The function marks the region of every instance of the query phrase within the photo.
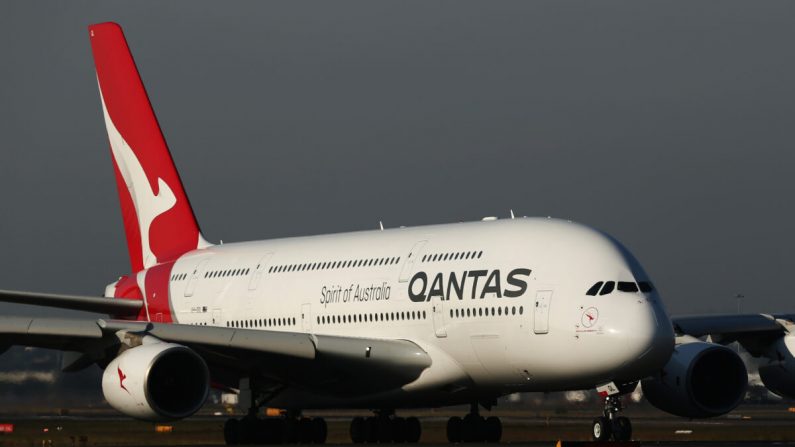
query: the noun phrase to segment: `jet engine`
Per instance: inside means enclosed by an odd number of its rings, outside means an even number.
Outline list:
[[[144,344],[126,350],[110,362],[103,373],[102,387],[105,398],[112,407],[129,416],[139,419],[151,421],[161,421],[185,418],[193,414],[201,408],[207,397],[210,386],[209,372],[205,362],[200,356],[190,349],[181,345],[158,341],[152,342],[144,337]]]
[[[748,380],[746,367],[737,353],[725,346],[693,340],[695,341],[677,345],[670,359],[660,372],[642,381],[642,389],[645,396],[652,405],[666,412],[684,417],[697,418],[711,417],[724,414],[735,408],[744,397]]]
[[[767,364],[759,366],[759,371],[760,377],[765,387],[774,393],[783,397],[790,398],[795,397],[795,357],[792,352],[795,352],[795,336],[787,335],[776,340],[771,345],[766,356],[771,360]]]

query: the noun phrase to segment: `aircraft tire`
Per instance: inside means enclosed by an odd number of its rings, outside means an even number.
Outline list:
[[[418,443],[422,433],[422,427],[420,421],[415,417],[410,417],[405,419],[404,429],[405,431],[405,442],[410,443]]]
[[[456,416],[448,419],[447,425],[447,436],[448,442],[453,443],[459,443],[463,441],[463,421],[461,417]]]
[[[491,416],[486,419],[483,425],[484,433],[483,440],[490,443],[496,443],[500,442],[502,434],[502,425],[501,420],[497,417]]]
[[[594,441],[608,441],[611,436],[611,425],[609,419],[603,416],[594,419],[592,425],[592,436]]]
[[[389,443],[393,440],[392,425],[391,420],[387,417],[383,416],[379,416],[375,418],[376,422],[377,432],[377,439],[379,443]]]
[[[298,430],[295,437],[296,441],[303,444],[311,443],[313,439],[312,432],[312,420],[308,418],[300,418],[297,422],[297,426]]]
[[[316,417],[311,420],[311,424],[312,442],[316,444],[325,444],[327,437],[327,425],[325,419],[321,417]]]
[[[485,420],[481,415],[469,413],[463,418],[463,425],[462,434],[463,442],[480,442],[484,440],[484,430]]]
[[[406,421],[404,418],[395,416],[391,420],[391,429],[392,437],[391,441],[397,443],[405,443],[406,433]]]
[[[223,430],[224,440],[226,445],[238,445],[240,440],[239,439],[239,423],[240,423],[238,419],[231,418],[226,420]]]
[[[353,443],[359,444],[367,442],[369,437],[368,422],[364,418],[360,417],[356,417],[351,421],[350,428],[350,436]]]
[[[632,434],[632,427],[629,418],[623,416],[616,418],[613,422],[612,427],[612,436],[615,441],[627,441],[631,440]]]
[[[366,431],[367,435],[365,443],[374,443],[378,442],[378,430],[379,426],[377,417],[368,417],[365,419]]]

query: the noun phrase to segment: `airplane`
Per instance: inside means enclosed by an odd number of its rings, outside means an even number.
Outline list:
[[[302,417],[305,410],[346,408],[372,410],[374,416],[353,418],[349,430],[353,443],[419,442],[422,428],[417,417],[396,417],[395,410],[469,404],[470,413],[447,420],[449,442],[501,441],[501,419],[482,416],[479,409],[491,410],[499,397],[512,393],[597,389],[604,400],[604,412],[593,419],[592,435],[595,440],[627,440],[632,438],[632,422],[623,415],[621,396],[632,392],[640,382],[646,398],[659,409],[684,417],[711,417],[729,412],[741,402],[747,385],[747,368],[729,344],[736,342],[767,362],[759,370],[764,385],[780,395],[795,396],[793,315],[725,315],[670,318],[649,276],[628,249],[612,236],[586,225],[554,218],[485,218],[481,221],[221,244],[210,244],[201,232],[120,26],[109,22],[88,27],[121,208],[131,268],[98,297],[1,290],[0,301],[102,313],[108,317],[78,319],[0,316],[0,348],[22,345],[63,351],[62,370],[70,373],[96,364],[104,369],[101,386],[108,404],[125,415],[150,422],[188,418],[202,407],[211,388],[238,393],[245,416],[223,424],[226,444],[293,442],[324,443],[328,434],[325,419]],[[286,410],[280,417],[260,417],[265,406]]]

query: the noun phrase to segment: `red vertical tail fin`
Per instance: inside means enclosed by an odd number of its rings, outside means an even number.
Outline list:
[[[186,252],[209,245],[202,236],[193,212],[122,31],[118,24],[109,22],[89,26],[89,33],[105,120],[108,133],[132,268],[136,272],[160,263],[173,260]]]

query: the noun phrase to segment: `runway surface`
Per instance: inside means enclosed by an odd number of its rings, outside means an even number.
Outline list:
[[[227,416],[208,415],[172,423],[156,424],[98,415],[26,417],[0,416],[0,424],[14,424],[14,433],[0,435],[0,446],[58,446],[81,447],[106,446],[166,446],[170,445],[213,446],[223,445],[222,428]],[[658,411],[626,411],[633,423],[633,439],[641,441],[641,445],[662,447],[701,446],[736,446],[749,447],[778,445],[783,446],[795,446],[795,410],[785,406],[772,407],[749,407],[722,417],[704,420],[689,420],[665,415]],[[590,426],[594,410],[568,411],[536,411],[524,409],[491,413],[501,417],[504,429],[501,444],[470,444],[485,447],[496,447],[500,445],[523,446],[554,446],[557,440],[578,441],[590,441]],[[456,413],[426,410],[421,414],[414,412],[421,419],[423,430],[420,446],[446,446],[446,421],[449,416]],[[330,412],[315,414],[324,416],[328,423],[328,445],[350,445],[349,424],[352,417],[365,413]]]

